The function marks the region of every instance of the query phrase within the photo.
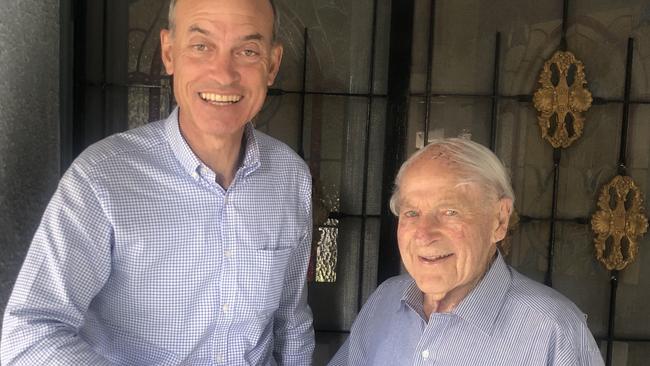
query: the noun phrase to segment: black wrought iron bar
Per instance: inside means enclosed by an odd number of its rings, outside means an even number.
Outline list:
[[[618,271],[612,270],[610,273],[610,293],[609,316],[608,323],[607,342],[606,361],[606,365],[610,366],[612,364],[613,346],[614,339],[615,319],[616,298],[617,294],[618,280]]]
[[[369,165],[370,145],[370,137],[372,116],[373,100],[372,94],[374,89],[375,53],[376,44],[377,10],[378,7],[377,0],[373,1],[373,13],[370,54],[370,64],[368,78],[368,99],[366,111],[365,131],[364,164],[362,182],[362,204],[361,211],[363,218],[361,221],[360,234],[360,241],[358,269],[358,285],[357,310],[360,311],[364,303],[363,295],[364,281],[364,264],[366,244],[366,221],[368,188],[367,190]]]
[[[500,51],[501,33],[497,31],[495,42],[495,50],[493,76],[492,95],[491,118],[490,125],[491,129],[490,134],[490,149],[496,152],[497,125],[498,123],[497,119],[499,103],[499,80],[500,76],[499,72],[500,66]]]
[[[386,98],[388,94],[374,93],[352,93],[340,92],[318,91],[304,91],[286,90],[275,88],[270,88],[266,91],[268,96],[281,96],[289,94],[298,95],[309,95],[332,96],[348,97],[371,98]],[[103,88],[118,87],[127,87],[146,88],[159,89],[164,88],[160,85],[137,83],[109,83],[85,82],[84,85]],[[170,76],[165,76],[160,78],[163,79],[167,78],[172,79]]]
[[[426,82],[425,91],[426,89],[426,101],[424,125],[423,138],[423,146],[427,145],[429,140],[430,118],[431,107],[432,77],[433,58],[434,42],[434,26],[436,2],[435,0],[430,0],[430,13],[428,35],[427,67]]]
[[[587,217],[566,218],[562,218],[556,217],[553,221],[560,222],[574,223],[582,225],[589,225],[591,219]],[[523,215],[518,217],[521,223],[536,222],[550,222],[553,218],[534,217]]]
[[[298,140],[298,153],[301,158],[305,159],[304,146],[304,139],[305,117],[305,113],[306,95],[301,92],[300,109],[301,120],[300,125],[300,132]],[[303,59],[302,82],[302,91],[306,90],[306,86],[308,57],[308,30],[305,26],[304,30],[303,47]]]
[[[628,101],[623,100],[619,99],[611,99],[594,97],[592,103],[593,105],[597,105],[616,104],[620,104],[627,103],[631,105],[639,105],[650,104],[650,100],[635,100],[631,99]]]
[[[626,62],[626,67],[624,93],[623,109],[620,146],[618,164],[618,175],[626,175],[628,134],[629,124],[629,115],[631,87],[631,80],[633,63],[634,45],[633,38],[628,38]],[[615,313],[617,297],[618,279],[618,271],[613,269],[610,273],[610,294],[609,311],[606,358],[606,365],[610,366],[612,363],[614,335],[615,333]]]
[[[566,37],[568,26],[568,16],[569,0],[564,0],[563,5],[563,14],[562,18],[561,31],[560,50],[563,51],[567,51],[568,47]]]
[[[107,77],[108,73],[107,67],[108,67],[107,59],[108,35],[108,0],[103,0],[102,27],[102,52],[101,75],[102,85],[106,85],[108,81]],[[105,87],[101,89],[103,103],[101,103],[101,109],[102,127],[105,135],[109,135],[111,131],[108,131],[108,124],[106,120],[108,99],[108,94]]]
[[[353,214],[335,211],[328,213],[328,219],[332,219],[339,220],[345,218],[381,218],[381,215],[377,214]],[[325,226],[327,225],[322,225]]]
[[[624,93],[622,123],[621,137],[618,166],[618,171],[620,175],[626,175],[627,155],[627,147],[629,123],[629,112],[631,88],[631,80],[633,63],[634,43],[633,38],[628,38],[627,51],[626,69]]]
[[[59,89],[60,99],[59,118],[60,122],[59,127],[59,134],[60,138],[59,147],[60,154],[59,165],[59,174],[62,175],[66,171],[73,160],[74,156],[74,133],[73,133],[75,113],[74,100],[75,93],[74,86],[75,70],[74,72],[75,51],[73,46],[74,42],[74,8],[71,0],[61,0],[59,8],[60,29],[59,66],[60,78]]]
[[[549,242],[547,260],[547,268],[545,276],[545,285],[552,287],[553,279],[553,273],[555,249],[556,226],[557,212],[557,205],[559,184],[560,164],[562,155],[562,151],[558,148],[554,148],[553,153],[553,182],[552,203],[549,236]],[[568,16],[569,0],[563,0],[563,8],[561,30],[561,37],[559,47],[561,51],[567,51],[567,45],[566,36],[568,25]]]
[[[458,97],[477,98],[486,98],[507,99],[511,99],[516,100],[522,102],[532,102],[532,95],[504,95],[482,94],[456,93],[436,93],[432,92],[429,96],[425,93],[413,93],[409,94],[410,97],[423,98],[454,98]]]
[[[414,0],[391,0],[391,14],[388,81],[388,94],[386,104],[386,124],[385,135],[391,137],[394,143],[386,145],[384,153],[384,162],[382,184],[382,205],[381,209],[382,217],[380,227],[380,241],[377,283],[381,283],[386,279],[399,273],[400,269],[400,258],[395,235],[397,223],[387,206],[392,190],[394,178],[404,157],[406,141],[406,128],[408,124],[409,94],[412,55],[413,33]]]
[[[638,343],[650,343],[650,338],[646,338],[626,337],[613,337],[613,340],[616,342]],[[607,336],[596,336],[594,337],[596,341],[607,341]]]
[[[376,93],[369,94],[367,93],[353,93],[320,91],[306,91],[284,90],[276,88],[269,88],[267,95],[272,96],[280,96],[288,94],[294,94],[298,95],[302,94],[309,95],[334,96],[368,98],[386,98],[388,94]],[[488,98],[514,100],[525,103],[532,102],[533,95],[504,95],[482,94],[452,93],[433,93],[429,96],[432,98],[460,97],[475,98]],[[137,83],[108,83],[85,82],[84,85],[92,87],[108,88],[113,87],[122,87],[145,88],[160,89],[164,87],[160,85]],[[621,104],[625,102],[623,99],[604,98],[595,96],[592,101],[592,105]],[[631,105],[641,105],[650,104],[650,100],[638,99],[630,99],[628,103]],[[408,96],[418,98],[427,98],[427,93],[414,93]],[[171,76],[162,76],[161,79],[167,78],[171,80]]]
[[[355,93],[339,92],[317,91],[290,91],[274,88],[268,89],[268,95],[273,96],[280,96],[288,94],[300,94],[311,95],[332,96],[351,97],[370,98],[387,97],[387,94],[363,93]]]
[[[545,285],[552,287],[553,269],[555,249],[555,234],[557,218],[557,205],[560,167],[561,155],[562,151],[556,147],[553,151],[553,164],[554,168],[553,172],[554,176],[553,183],[552,204],[549,235],[549,243],[547,261],[547,269],[545,277]]]
[[[481,94],[455,93],[433,93],[429,96],[432,98],[453,98],[458,97],[465,98],[463,97],[472,98],[486,98],[507,99],[514,100],[525,103],[532,102],[533,95],[503,95]],[[616,99],[597,97],[593,97],[592,105],[619,104],[625,103],[623,99]],[[638,99],[630,99],[629,104],[650,104],[650,100]],[[428,96],[424,93],[412,93],[409,97],[424,98]]]

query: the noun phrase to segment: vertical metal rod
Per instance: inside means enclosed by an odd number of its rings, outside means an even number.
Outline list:
[[[563,14],[562,18],[561,33],[560,50],[563,51],[567,51],[568,47],[566,37],[568,26],[568,16],[569,0],[564,0],[563,5]]]
[[[109,99],[107,88],[108,88],[108,82],[107,78],[108,72],[107,68],[108,66],[107,60],[108,36],[108,0],[103,0],[103,11],[102,16],[103,20],[102,29],[102,54],[101,77],[101,91],[103,100],[101,117],[102,117],[103,136],[101,137],[107,136],[112,133],[109,129],[107,118],[107,114]]]
[[[634,42],[633,38],[628,38],[627,51],[626,69],[623,106],[622,125],[621,138],[619,156],[619,174],[624,175],[627,162],[627,144],[629,124],[630,92],[631,94],[631,81],[633,62],[634,46]]]
[[[60,61],[59,65],[60,79],[59,89],[60,97],[60,104],[59,115],[60,121],[59,132],[60,146],[59,177],[67,170],[73,159],[74,153],[73,147],[74,141],[74,135],[73,130],[75,125],[74,120],[76,116],[74,112],[75,79],[74,64],[75,59],[74,44],[74,8],[73,0],[62,0],[60,3],[59,13],[60,25],[60,42],[59,53]]]
[[[395,176],[404,157],[406,141],[407,141],[406,128],[408,123],[409,95],[412,56],[413,34],[414,0],[391,0],[391,14],[388,77],[385,136],[392,138],[393,143],[385,145],[382,184],[382,198],[379,253],[378,270],[378,284],[400,272],[400,258],[396,240],[396,220],[388,208],[387,202],[389,201]]]
[[[561,158],[561,149],[556,148],[553,152],[554,177],[552,199],[552,207],[550,225],[549,244],[547,261],[547,269],[545,279],[545,285],[552,287],[555,246],[555,236],[557,212],[557,201],[560,169],[559,169]]]
[[[553,152],[554,180],[552,198],[552,208],[550,225],[549,242],[547,261],[547,269],[545,277],[545,285],[552,287],[554,257],[555,249],[555,239],[557,208],[557,200],[559,181],[559,167],[561,159],[561,149],[555,148]],[[566,36],[568,25],[568,16],[569,0],[563,0],[563,9],[561,29],[561,33],[560,50],[565,51],[567,50]]]
[[[436,1],[432,0],[430,2],[430,13],[428,35],[427,67],[426,85],[425,87],[426,92],[424,129],[423,134],[423,146],[428,145],[429,136],[430,122],[432,90],[432,70],[433,64],[434,34],[435,29],[434,27],[435,19]]]
[[[361,228],[361,241],[358,270],[359,282],[357,302],[357,308],[359,312],[363,305],[364,273],[364,265],[366,242],[367,199],[368,191],[367,187],[368,181],[370,146],[370,136],[372,116],[374,85],[375,58],[378,0],[374,0],[373,5],[373,15],[371,39],[370,60],[370,65],[368,79],[368,100],[366,114],[365,137],[364,164],[362,183],[362,206],[361,210],[362,215]]]
[[[306,88],[307,68],[308,60],[307,61],[308,54],[308,30],[305,26],[304,31],[303,60],[302,87],[300,95],[301,95],[301,99],[300,112],[301,118],[300,133],[298,139],[298,153],[301,158],[305,159],[304,144],[305,117],[305,113],[306,95],[305,96]]]
[[[608,366],[612,365],[613,345],[614,338],[615,320],[615,316],[616,300],[618,280],[618,271],[614,270],[610,272],[610,299],[609,316],[608,325],[607,342],[606,361],[606,365]]]
[[[490,137],[490,148],[492,151],[496,151],[497,125],[497,119],[499,103],[499,80],[500,76],[499,72],[500,66],[500,51],[501,33],[497,31],[496,35],[495,46],[495,53],[493,75],[492,102],[491,120],[490,124],[491,128]]]
[[[628,38],[626,68],[623,108],[620,149],[619,153],[618,170],[618,175],[626,175],[627,157],[627,147],[629,123],[630,94],[631,88],[631,79],[633,63],[634,45],[633,38]],[[606,365],[608,366],[612,365],[613,347],[615,332],[615,315],[618,281],[618,271],[613,269],[610,273],[610,291],[609,314],[607,338]]]

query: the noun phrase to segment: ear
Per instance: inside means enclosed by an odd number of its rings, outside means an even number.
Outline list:
[[[273,85],[275,79],[279,71],[283,53],[283,45],[277,43],[272,46],[271,51],[270,60],[269,71],[267,79],[267,86]]]
[[[513,203],[512,199],[508,198],[501,198],[497,203],[498,212],[497,215],[497,220],[495,224],[495,228],[492,235],[493,235],[492,242],[496,243],[504,239],[507,233],[510,216],[512,212],[513,207]]]
[[[163,63],[165,67],[166,73],[169,75],[173,75],[174,70],[173,55],[173,36],[170,30],[166,29],[162,29],[160,33],[161,47],[161,55]]]

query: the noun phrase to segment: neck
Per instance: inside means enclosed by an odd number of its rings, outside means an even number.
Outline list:
[[[453,311],[460,303],[482,280],[496,258],[497,254],[495,250],[495,254],[491,256],[480,276],[465,285],[455,288],[451,291],[443,294],[423,294],[423,310],[427,320],[432,313],[448,313]]]
[[[192,150],[202,162],[214,172],[216,176],[216,182],[226,189],[232,184],[237,170],[243,158],[243,153],[242,142],[245,127],[241,129],[232,135],[226,136],[214,136],[202,134],[194,134],[184,131],[181,124],[181,133]]]

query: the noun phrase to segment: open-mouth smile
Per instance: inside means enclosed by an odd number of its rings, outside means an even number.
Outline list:
[[[200,98],[206,102],[210,103],[210,104],[223,106],[224,105],[231,105],[237,103],[242,99],[242,95],[230,94],[222,94],[202,92],[199,94]]]
[[[453,255],[453,253],[449,253],[449,254],[436,255],[430,256],[419,256],[420,261],[424,262],[426,264],[434,264],[439,263],[449,258]]]

